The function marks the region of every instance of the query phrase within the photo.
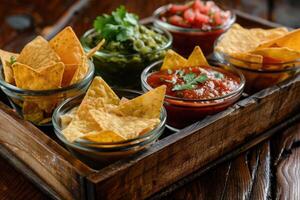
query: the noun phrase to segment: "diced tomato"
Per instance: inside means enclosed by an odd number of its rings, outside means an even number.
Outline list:
[[[202,9],[204,5],[203,4],[200,0],[195,0],[194,4],[193,5],[193,9],[196,10],[201,11],[201,9]]]
[[[214,20],[215,24],[219,25],[223,23],[223,19],[222,19],[219,11],[217,12],[215,12],[214,15]]]
[[[209,18],[208,16],[203,14],[198,11],[195,12],[195,17],[194,24],[196,27],[200,27],[200,29],[202,25],[207,23],[209,22]]]
[[[189,6],[187,5],[176,5],[172,4],[169,9],[168,11],[172,14],[174,14],[178,13],[183,12],[189,8]]]
[[[195,11],[194,13],[193,9],[189,9],[185,11],[184,12],[183,16],[186,21],[190,23],[193,23],[195,18]]]
[[[174,25],[176,26],[185,27],[187,27],[185,28],[190,27],[190,25],[186,23],[182,17],[177,15],[174,15],[168,18],[169,23]]]

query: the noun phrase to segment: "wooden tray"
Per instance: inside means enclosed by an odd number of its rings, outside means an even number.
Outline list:
[[[299,112],[300,106],[300,75],[293,79],[264,90],[252,96],[245,98],[223,112],[216,114],[194,124],[172,135],[164,134],[159,141],[146,151],[119,161],[101,169],[93,169],[72,156],[57,140],[50,129],[41,130],[31,124],[19,118],[17,114],[5,104],[0,102],[0,154],[44,191],[53,197],[59,199],[140,199],[148,197],[197,170],[204,167],[209,163],[238,148],[263,134],[263,132]],[[238,22],[244,25],[252,27],[272,27],[276,25],[265,21],[252,18],[238,11]],[[0,99],[5,101],[4,96]]]

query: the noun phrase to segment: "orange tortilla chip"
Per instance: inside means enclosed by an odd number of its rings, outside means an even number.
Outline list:
[[[53,49],[50,46],[48,42],[43,37],[39,36],[37,36],[37,37],[25,46],[21,52],[17,59],[17,62],[30,66],[32,68],[37,69],[41,67],[52,65],[60,61],[60,59]]]
[[[162,84],[162,86],[156,88],[136,98],[127,101],[121,104],[116,108],[115,112],[123,116],[132,116],[147,119],[159,118],[160,116],[160,112],[162,107],[165,94],[166,90],[166,86]]]
[[[106,143],[119,142],[128,139],[112,131],[98,131],[100,132],[95,132],[86,134],[81,137],[81,138],[92,142],[101,143]]]
[[[87,57],[88,56],[83,55],[82,58],[80,65],[78,66],[71,80],[70,84],[74,84],[81,81],[86,75],[88,71],[89,67],[89,61]]]
[[[286,47],[273,47],[269,48],[264,48],[258,49],[252,52],[250,52],[267,58],[271,58],[276,60],[276,63],[282,63],[292,61],[300,58],[300,52]]]
[[[73,30],[70,26],[68,26],[60,32],[53,38],[49,41],[50,45],[59,56],[64,64],[76,64],[80,65],[81,63],[81,59],[84,54],[84,51],[81,45],[81,44]]]
[[[5,81],[11,84],[15,83],[12,69],[12,65],[11,61],[13,60],[16,60],[19,55],[20,54],[17,54],[2,50],[0,50],[0,55],[3,68],[3,70]]]
[[[187,64],[186,65],[190,67],[203,66],[209,66],[209,65],[200,47],[198,46],[196,46],[193,51],[190,55],[187,61]]]
[[[64,75],[63,73],[62,87],[66,87],[66,86],[70,85],[71,82],[74,76],[76,71],[78,70],[79,66],[80,65],[74,64],[66,64],[65,66]]]
[[[172,50],[168,50],[165,56],[161,70],[174,69],[182,68],[183,67],[187,66],[187,60],[178,54],[174,51]]]

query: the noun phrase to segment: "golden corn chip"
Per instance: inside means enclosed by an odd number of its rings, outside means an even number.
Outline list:
[[[42,67],[36,70],[38,72],[46,79],[48,80],[50,84],[57,88],[61,87],[64,71],[65,67],[64,63],[60,62],[44,67]]]
[[[209,66],[209,65],[200,47],[198,46],[196,46],[193,51],[190,55],[187,61],[187,64],[186,65],[190,67],[201,66]]]
[[[84,54],[84,51],[81,45],[81,44],[73,30],[70,26],[68,26],[60,32],[53,38],[49,41],[50,45],[59,56],[64,64],[78,64],[78,66],[81,62],[81,59]]]
[[[235,53],[229,58],[229,62],[235,66],[246,68],[255,69],[261,69],[263,64],[263,56],[249,53]]]
[[[215,48],[215,52],[216,51],[230,55],[234,54],[235,53],[243,53],[248,52],[255,49],[259,44],[260,43],[260,39],[251,33],[249,30],[245,29],[239,25],[238,24],[234,24],[222,37]]]
[[[299,29],[292,31],[287,34],[284,35],[284,36],[277,38],[274,39],[266,42],[259,45],[257,49],[260,49],[270,47],[286,47],[295,50],[300,51],[300,29]]]
[[[248,29],[252,35],[253,35],[259,39],[261,43],[262,42],[267,41],[276,38],[281,37],[287,34],[288,33],[288,29],[284,27],[280,27],[278,28],[268,29],[264,29],[258,28]]]
[[[286,47],[273,47],[269,48],[264,48],[258,49],[252,52],[250,53],[252,53],[263,56],[264,57],[273,59],[273,62],[278,63],[280,63],[292,61],[300,58],[300,52]]]
[[[151,119],[147,119],[133,116],[119,116],[115,114],[109,113],[100,110],[96,110],[92,109],[94,110],[90,110],[90,112],[95,121],[99,124],[102,129],[103,130],[115,133],[116,135],[120,135],[124,138],[130,139],[138,137],[141,134],[145,133],[145,130],[153,129],[160,121],[158,118]]]
[[[15,83],[14,82],[14,79],[13,72],[11,67],[12,63],[10,62],[16,60],[19,55],[20,54],[17,54],[2,50],[0,50],[0,55],[3,68],[3,70],[5,81],[11,84]]]
[[[22,109],[23,116],[25,120],[28,120],[37,124],[39,124],[44,118],[43,112],[38,106],[35,102],[29,101],[24,100],[23,106]]]
[[[83,55],[82,58],[81,62],[77,68],[71,80],[70,84],[74,84],[78,82],[83,79],[86,75],[88,71],[89,67],[89,62],[87,56]]]
[[[43,37],[39,36],[37,36],[34,40],[27,44],[23,49],[17,59],[17,62],[27,65],[35,69],[46,66],[52,65],[60,61],[60,59],[56,53],[50,46],[48,42]]]
[[[78,107],[74,108],[69,112],[65,114],[60,117],[61,123],[62,128],[65,129],[71,122],[75,116],[76,113],[78,108],[76,108]]]
[[[86,134],[81,137],[83,139],[91,141],[91,142],[106,143],[119,142],[128,139],[122,136],[117,134],[117,133],[110,131],[98,131],[100,132],[95,132]]]
[[[65,66],[64,75],[63,73],[62,87],[66,87],[66,86],[70,85],[71,82],[75,74],[75,73],[78,69],[79,65],[77,64],[66,64]]]
[[[119,105],[115,110],[116,113],[123,116],[131,116],[148,119],[159,118],[160,116],[160,112],[162,107],[165,94],[166,90],[166,86],[162,84],[162,86],[156,88],[136,98],[130,100]]]
[[[54,89],[58,87],[58,84],[53,82],[49,82],[49,80],[45,78],[45,76],[41,74],[27,65],[16,62],[16,63],[13,64],[13,71],[15,78],[16,86],[23,89],[36,90],[43,90]],[[60,77],[55,77],[59,79],[60,81]]]
[[[181,67],[187,66],[187,60],[178,54],[174,51],[172,50],[168,50],[165,56],[161,70],[174,69],[183,68]]]
[[[96,45],[97,46],[92,49],[87,53],[87,57],[90,58],[99,50],[100,50],[104,43],[105,43],[105,39],[103,39]]]

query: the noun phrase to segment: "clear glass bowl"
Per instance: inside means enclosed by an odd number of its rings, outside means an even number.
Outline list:
[[[7,96],[9,100],[12,107],[16,110],[18,114],[26,120],[30,121],[36,125],[41,126],[47,126],[51,125],[51,120],[52,114],[56,106],[61,102],[68,98],[76,96],[85,93],[92,80],[94,73],[94,67],[93,63],[89,60],[89,69],[84,79],[77,83],[66,87],[56,89],[48,90],[28,90],[19,88],[13,85],[8,83],[4,80],[4,76],[2,66],[0,68],[0,86],[2,90]]]
[[[159,17],[168,10],[169,4],[161,7],[154,11],[153,15],[154,19],[154,25],[159,28],[169,31],[173,37],[173,49],[180,54],[186,56],[190,55],[195,46],[199,45],[205,55],[207,55],[213,52],[213,46],[216,39],[223,33],[230,28],[232,24],[236,21],[236,16],[234,12],[230,10],[231,15],[229,19],[228,19],[226,23],[220,26],[213,27],[209,30],[205,30],[192,28],[185,28],[173,25],[163,21]]]
[[[261,90],[275,85],[294,76],[300,72],[300,59],[294,61],[282,63],[260,63],[244,61],[219,52],[215,52],[214,55],[218,61],[236,68],[241,72],[242,72],[245,77],[246,81],[245,92],[249,94],[253,94]]]
[[[150,147],[160,137],[163,132],[165,128],[166,119],[167,115],[163,107],[161,111],[160,122],[155,129],[139,137],[133,139],[120,142],[108,143],[97,143],[80,140],[73,143],[68,142],[62,133],[60,117],[71,110],[75,107],[79,106],[84,96],[83,95],[66,100],[58,106],[53,115],[52,123],[55,131],[56,135],[74,155],[86,163],[94,168],[99,168],[126,157],[146,149]],[[116,90],[116,93],[121,97],[125,97],[129,99],[133,98],[140,95],[140,93],[132,90]]]
[[[232,67],[218,63],[212,63],[212,65],[216,67],[213,68],[221,68],[225,70],[235,74],[240,78],[240,84],[236,91],[230,93],[221,97],[216,98],[195,100],[187,99],[180,98],[167,95],[165,97],[164,105],[167,111],[168,116],[167,120],[167,124],[173,128],[180,129],[200,120],[209,115],[212,115],[216,113],[224,110],[233,104],[241,97],[244,87],[245,83],[245,79],[243,75],[239,71]],[[144,70],[141,76],[142,88],[145,93],[153,88],[147,83],[148,77],[154,72],[159,70],[162,64],[162,60],[154,63],[148,67]]]
[[[167,49],[171,48],[172,42],[173,40],[171,35],[169,32],[150,26],[150,28],[155,30],[155,31],[164,35],[168,40],[165,46],[159,49],[151,51],[151,52],[144,54],[137,53],[133,54],[110,53],[102,51],[97,51],[93,57],[93,63],[94,61],[96,75],[100,76],[111,86],[118,88],[136,89],[140,89],[140,75],[144,68],[148,66],[149,64],[154,62],[163,58]],[[94,32],[94,29],[90,29],[81,37],[81,42],[86,52],[93,48],[88,45],[87,40],[88,36]]]

